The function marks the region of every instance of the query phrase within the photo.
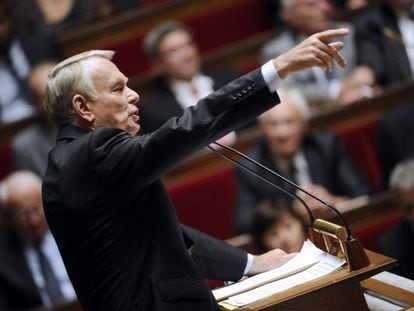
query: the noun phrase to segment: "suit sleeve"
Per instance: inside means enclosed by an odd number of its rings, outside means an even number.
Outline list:
[[[279,102],[278,94],[270,92],[259,69],[236,80],[201,100],[198,105],[186,109],[181,117],[170,119],[159,129],[151,134],[135,137],[131,137],[126,133],[119,130],[104,128],[96,130],[90,137],[89,148],[96,174],[105,180],[120,186],[127,184],[136,187],[137,191],[156,180],[168,170],[190,155],[218,138],[223,136],[231,131],[244,125],[254,119],[259,115]]]
[[[395,142],[399,139],[394,139],[395,135],[393,135],[392,126],[386,119],[381,119],[379,126],[379,153],[380,161],[382,172],[382,181],[384,190],[389,188],[389,178],[391,174],[393,167],[399,162],[398,149]]]
[[[382,83],[384,75],[384,65],[383,60],[384,58],[382,54],[383,48],[381,43],[381,39],[379,35],[370,30],[373,27],[380,29],[382,28],[380,21],[377,21],[371,17],[366,17],[366,19],[362,19],[355,24],[355,39],[357,55],[357,63],[361,65],[366,65],[370,67],[373,71],[375,75],[377,82]],[[375,25],[373,26],[367,26],[369,25]]]
[[[232,246],[222,241],[207,235],[201,232],[181,224],[181,228],[184,240],[189,250],[190,255],[195,263],[198,269],[205,278],[224,280],[230,280],[234,281],[238,280],[242,277],[247,261],[247,253],[243,250]]]

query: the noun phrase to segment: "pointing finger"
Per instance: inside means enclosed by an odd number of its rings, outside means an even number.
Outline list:
[[[322,41],[327,42],[331,39],[338,37],[347,35],[349,33],[349,29],[345,28],[340,28],[338,29],[332,29],[317,33],[314,36],[321,40]]]

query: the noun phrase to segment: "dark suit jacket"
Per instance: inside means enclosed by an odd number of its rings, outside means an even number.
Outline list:
[[[413,79],[407,54],[404,46],[394,41],[383,34],[383,30],[392,31],[397,37],[401,35],[398,24],[397,18],[392,9],[385,2],[376,7],[371,9],[355,20],[355,38],[357,47],[358,61],[361,64],[367,64],[375,73],[377,83],[381,85],[386,85],[396,81],[409,80]]]
[[[354,197],[369,193],[370,189],[366,180],[347,155],[341,142],[334,133],[322,132],[314,132],[306,135],[302,146],[305,158],[308,164],[310,178],[313,183],[324,187],[331,193],[335,195]],[[272,186],[260,181],[257,177],[239,168],[236,171],[238,186],[238,193],[236,213],[236,229],[237,233],[241,233],[249,231],[254,211],[260,201],[265,199],[280,200],[291,202],[292,199]],[[282,175],[284,175],[277,166],[265,142],[260,142],[249,154],[250,157]],[[268,178],[284,188],[288,187],[268,173],[264,173]],[[242,160],[242,163],[252,168],[256,172],[264,174],[263,171]]]
[[[4,311],[19,310],[24,310],[41,306],[43,305],[39,291],[33,279],[29,268],[26,261],[21,243],[17,236],[10,232],[2,230],[0,233],[0,310]]]
[[[125,132],[114,128],[101,128],[93,131],[71,126],[64,126],[59,133],[57,145],[49,155],[49,165],[44,178],[43,191],[44,206],[48,222],[61,252],[70,277],[84,310],[127,310],[214,310],[219,308],[203,278],[211,278],[236,280],[242,276],[247,256],[245,252],[179,224],[175,211],[168,195],[159,178],[169,169],[185,158],[223,135],[253,119],[279,101],[277,94],[270,94],[260,71],[256,70],[203,99],[197,106],[186,110],[182,117],[172,119],[155,132],[147,135],[132,137]]]
[[[408,278],[414,280],[414,264],[413,266],[414,258],[414,231],[411,224],[404,220],[398,224],[385,233],[379,240],[379,248],[381,252],[386,255],[397,259],[399,264],[399,265],[391,271],[395,273]]]
[[[152,132],[159,128],[170,118],[179,116],[183,113],[183,109],[178,102],[174,94],[168,84],[168,82],[161,78],[157,83],[157,86],[153,94],[146,99],[143,99],[142,104],[140,107],[140,120],[143,132],[148,133]],[[206,73],[206,75],[213,79],[214,82],[213,89],[216,90],[240,76],[240,73],[232,70],[217,70]]]
[[[387,112],[380,121],[379,132],[379,153],[383,176],[383,183],[385,190],[389,187],[388,182],[392,170],[398,163],[414,156],[414,124],[413,120],[414,116],[414,99],[408,102]]]

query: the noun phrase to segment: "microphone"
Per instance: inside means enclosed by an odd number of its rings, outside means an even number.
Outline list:
[[[313,224],[315,219],[311,210],[304,200],[294,193],[290,192],[278,185],[262,176],[252,170],[252,169],[236,160],[229,157],[215,149],[210,146],[207,146],[207,148],[217,155],[225,159],[242,168],[255,176],[261,180],[276,188],[289,196],[294,199],[296,199],[301,202],[307,211],[309,216],[310,224]],[[221,143],[213,142],[216,144],[228,150],[230,150],[228,146],[220,144]]]
[[[222,144],[217,142],[213,142],[214,144],[219,146],[241,157],[251,163],[257,166],[286,183],[290,185],[294,188],[308,195],[329,208],[334,211],[344,225],[346,231],[348,236],[348,240],[353,240],[354,238],[348,225],[342,215],[337,209],[337,208],[330,203],[320,198],[279,174],[248,156],[241,152],[231,147]],[[290,192],[275,184],[269,180],[238,161],[228,157],[222,153],[215,149],[210,146],[207,147],[216,154],[240,167],[245,169],[260,179],[265,181],[288,195],[297,199],[304,205],[308,212],[312,225],[314,222],[314,218],[310,208],[300,197],[295,194]]]

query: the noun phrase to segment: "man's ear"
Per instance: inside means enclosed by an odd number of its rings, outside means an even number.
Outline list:
[[[77,115],[83,120],[89,122],[87,123],[91,123],[94,121],[95,117],[93,113],[90,109],[90,105],[88,104],[88,100],[83,96],[79,94],[77,94],[73,96],[72,101],[73,108],[76,114]]]

